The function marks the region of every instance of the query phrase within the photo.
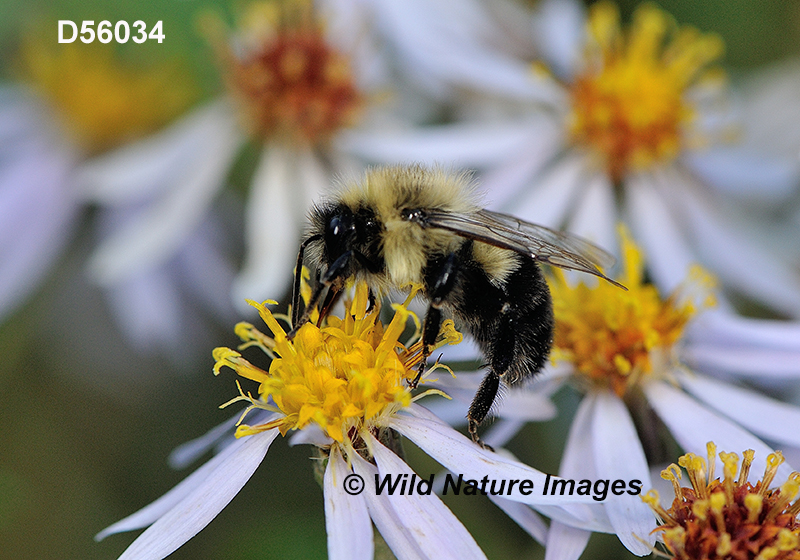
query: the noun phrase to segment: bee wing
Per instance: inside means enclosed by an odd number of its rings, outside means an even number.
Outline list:
[[[485,210],[466,214],[434,210],[424,212],[424,217],[416,220],[425,227],[433,227],[447,230],[464,237],[516,252],[538,261],[562,268],[589,273],[604,279],[615,285],[625,287],[604,275],[601,269],[612,267],[616,260],[611,254],[582,238],[565,232],[556,231],[546,227],[521,220],[511,215]]]

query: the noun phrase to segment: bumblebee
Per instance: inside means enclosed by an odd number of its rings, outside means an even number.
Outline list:
[[[531,377],[543,368],[552,344],[554,320],[550,292],[539,263],[590,273],[619,286],[600,271],[614,264],[614,257],[582,238],[517,219],[509,215],[482,209],[470,175],[414,166],[373,167],[360,182],[344,183],[334,198],[313,208],[309,216],[310,228],[298,252],[293,301],[293,328],[290,339],[309,318],[311,311],[319,307],[321,317],[326,315],[351,277],[367,281],[373,295],[413,284],[423,285],[422,293],[429,303],[422,330],[423,360],[412,388],[421,377],[446,314],[465,327],[475,339],[488,363],[488,370],[467,413],[468,428],[473,441],[482,445],[477,429],[492,408],[501,383],[511,386]],[[301,317],[299,311],[300,272],[306,251],[319,272],[319,280]]]

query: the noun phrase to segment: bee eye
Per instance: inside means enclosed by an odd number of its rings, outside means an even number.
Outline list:
[[[426,214],[424,210],[417,208],[406,208],[401,211],[401,217],[404,221],[419,222],[425,221]]]

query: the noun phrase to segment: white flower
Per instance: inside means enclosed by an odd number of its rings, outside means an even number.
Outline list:
[[[0,90],[0,256],[0,318],[4,317],[24,300],[37,286],[71,238],[71,233],[79,218],[83,202],[75,191],[74,174],[92,156],[160,126],[186,105],[193,93],[169,62],[138,68],[126,62],[103,45],[56,44],[50,36],[34,32],[22,37],[15,62],[21,84],[3,86]],[[171,86],[166,93],[163,87],[167,82]]]
[[[587,19],[577,4],[568,0],[545,1],[538,24],[541,49],[556,76],[541,78],[539,102],[519,110],[507,109],[498,117],[366,139],[352,133],[347,140],[352,150],[373,161],[451,162],[484,170],[483,182],[492,206],[533,222],[576,232],[607,248],[616,248],[615,228],[618,220],[626,221],[648,252],[652,277],[662,290],[671,291],[679,284],[693,263],[700,262],[718,277],[724,289],[750,297],[785,315],[800,316],[800,276],[775,249],[748,236],[750,218],[735,207],[747,187],[754,198],[781,199],[798,176],[798,161],[763,144],[743,155],[754,144],[748,129],[739,135],[747,141],[740,147],[735,146],[736,131],[751,123],[734,121],[720,72],[708,67],[723,53],[720,38],[677,25],[653,4],[643,4],[635,13],[630,31],[621,31],[617,8],[609,2],[593,3]]]
[[[555,364],[547,368],[532,386],[508,389],[517,403],[542,389],[547,396],[568,382],[585,393],[572,422],[559,475],[568,479],[640,479],[644,489],[653,488],[644,449],[659,432],[658,422],[663,423],[680,446],[688,452],[702,453],[710,439],[729,449],[753,449],[756,453],[754,472],[762,472],[772,447],[760,439],[800,448],[796,426],[800,419],[800,408],[770,398],[713,376],[737,377],[747,373],[755,380],[779,376],[797,378],[800,373],[800,350],[789,348],[798,335],[796,324],[768,323],[758,325],[711,309],[694,320],[696,311],[709,303],[708,286],[698,292],[688,281],[664,300],[653,285],[644,283],[641,253],[627,237],[623,236],[624,271],[617,279],[627,287],[627,292],[605,282],[571,285],[564,274],[557,272],[551,283],[556,321],[552,359]],[[648,508],[635,496],[636,500],[608,502],[607,513],[622,543],[637,555],[649,554],[655,536],[643,530],[652,520]],[[588,539],[588,532],[553,523],[547,543],[547,558],[578,558]],[[702,287],[710,281],[697,269],[691,279]],[[503,430],[505,439],[511,437],[518,419],[510,420],[510,429]],[[788,476],[791,469],[785,464],[779,468],[779,476]],[[449,380],[442,378],[437,385],[448,391]],[[539,394],[530,404],[535,405],[543,398]],[[641,427],[647,437],[640,441]],[[497,414],[503,417],[502,405]]]
[[[0,91],[0,321],[14,311],[39,284],[67,243],[79,214],[79,205],[70,192],[69,176],[75,162],[75,155],[70,147],[58,138],[56,131],[47,122],[53,118],[34,94],[21,88],[2,87]]]
[[[256,423],[237,427],[236,440],[227,440],[220,452],[162,498],[98,534],[99,539],[112,533],[150,526],[122,555],[122,559],[139,558],[157,559],[167,556],[208,524],[242,488],[266,455],[276,436],[297,429],[296,439],[317,446],[325,469],[323,485],[330,559],[372,558],[372,520],[397,558],[486,558],[471,536],[435,494],[412,494],[377,492],[378,479],[415,474],[392,449],[397,434],[405,436],[442,465],[467,479],[532,480],[535,488],[542,488],[546,475],[514,460],[483,449],[413,402],[405,381],[415,376],[421,345],[416,344],[398,353],[396,349],[411,312],[399,305],[389,325],[378,324],[379,306],[367,313],[368,291],[361,283],[344,319],[329,317],[321,329],[313,321],[303,326],[292,341],[288,341],[284,330],[266,306],[253,303],[274,335],[270,338],[243,322],[236,329],[246,346],[258,346],[273,358],[268,372],[254,365],[236,351],[226,348],[215,349],[216,373],[223,367],[232,368],[241,376],[259,383],[258,399],[244,393],[234,401],[247,401]],[[566,523],[596,530],[610,530],[603,509],[588,496],[549,496],[536,492],[527,495],[517,487],[504,498],[529,504]],[[228,433],[229,423],[193,446],[191,454]],[[450,325],[443,330],[439,342],[443,344],[460,339]],[[354,487],[345,483],[360,478],[362,491],[353,494]]]

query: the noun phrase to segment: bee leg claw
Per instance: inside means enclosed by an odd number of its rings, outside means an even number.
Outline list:
[[[479,437],[478,433],[478,429],[479,423],[471,419],[468,419],[469,424],[468,429],[473,442],[480,446],[482,448],[494,452],[494,448],[487,444]]]

